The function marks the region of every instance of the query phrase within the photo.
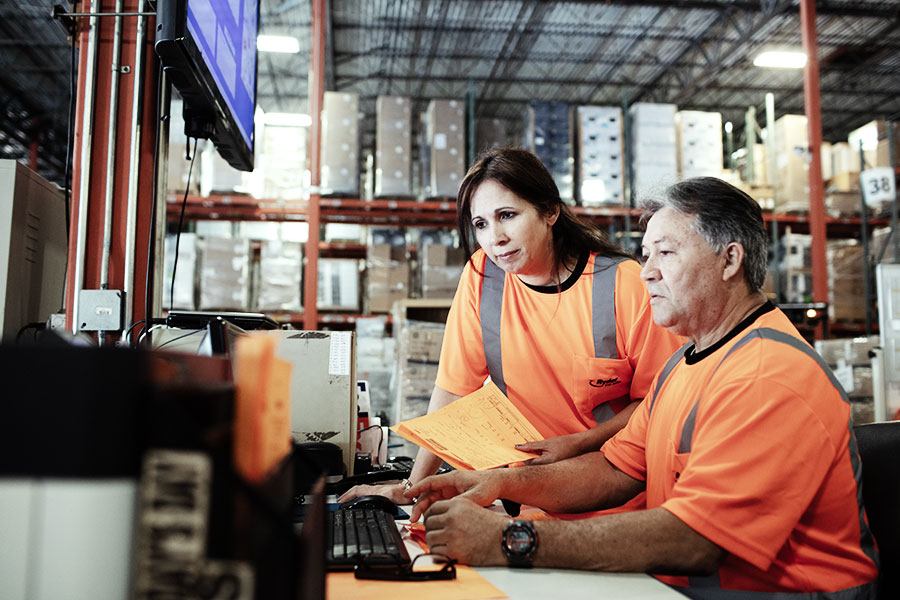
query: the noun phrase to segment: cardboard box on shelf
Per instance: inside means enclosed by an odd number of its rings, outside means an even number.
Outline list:
[[[224,310],[247,311],[249,307],[249,259],[250,255],[249,240],[242,238],[227,239],[210,237],[202,239],[199,243],[199,310]]]
[[[296,242],[264,241],[260,248],[258,296],[254,309],[265,312],[278,311],[298,312],[302,310],[301,298],[302,280],[302,245]]]
[[[359,95],[355,93],[326,91],[323,96],[322,123],[322,146],[321,183],[322,193],[327,195],[342,194],[358,197],[360,178],[358,114]]]
[[[318,288],[317,301],[319,310],[345,310],[360,311],[359,276],[359,261],[355,259],[342,259],[320,258],[318,262]]]
[[[428,166],[428,183],[425,193],[425,197],[455,197],[465,171],[464,109],[462,100],[430,100],[425,116],[426,134],[429,151]]]
[[[809,208],[809,147],[806,115],[785,115],[774,122],[774,140],[776,156],[775,193],[775,213],[794,212],[808,212]]]
[[[374,197],[401,197],[411,195],[411,102],[408,97],[396,96],[379,96],[376,101],[376,126],[374,188]]]

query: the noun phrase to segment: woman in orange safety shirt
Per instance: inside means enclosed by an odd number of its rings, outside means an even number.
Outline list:
[[[448,317],[435,386],[427,409],[430,413],[481,387],[488,375],[546,439],[519,447],[538,454],[532,464],[543,464],[597,449],[624,425],[669,356],[683,344],[680,339],[653,323],[646,289],[640,278],[640,266],[590,225],[578,219],[562,201],[554,179],[534,154],[520,149],[492,149],[479,156],[460,185],[457,202],[458,226],[469,260],[462,275]],[[398,503],[406,503],[402,495],[407,482],[355,487],[341,497],[342,501],[364,494],[386,495]],[[442,461],[429,451],[419,449],[410,477],[412,484],[437,471]],[[469,240],[470,227],[481,249],[472,254]]]

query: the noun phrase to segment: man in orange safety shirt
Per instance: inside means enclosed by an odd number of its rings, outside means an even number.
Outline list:
[[[761,292],[766,267],[767,235],[758,204],[741,190],[715,178],[693,178],[671,186],[662,199],[644,202],[643,277],[648,289],[654,322],[690,340],[659,372],[646,399],[621,431],[596,452],[549,465],[482,472],[459,472],[427,478],[408,490],[408,497],[418,497],[412,519],[424,518],[430,550],[476,565],[544,566],[652,573],[692,598],[828,599],[855,600],[873,598],[879,560],[861,501],[859,461],[847,397],[829,369],[788,320]],[[483,507],[500,497],[558,512],[580,512],[617,506],[645,489],[647,509],[577,521],[516,521]]]

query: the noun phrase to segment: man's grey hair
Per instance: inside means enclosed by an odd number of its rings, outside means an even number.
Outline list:
[[[641,203],[642,213],[641,222],[645,224],[656,213],[665,208],[670,208],[680,213],[694,217],[693,227],[717,253],[723,252],[729,243],[736,242],[743,246],[745,254],[743,261],[744,277],[751,291],[760,291],[765,279],[768,251],[767,242],[768,238],[759,205],[745,192],[719,179],[711,177],[697,177],[684,180],[669,187],[661,198],[646,198]]]

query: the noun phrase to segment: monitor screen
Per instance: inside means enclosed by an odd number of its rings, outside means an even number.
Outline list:
[[[237,169],[249,171],[253,169],[254,137],[254,117],[256,104],[257,56],[256,42],[259,18],[259,0],[159,0],[157,8],[158,22],[156,48],[167,76],[184,98],[185,135],[211,139],[222,157]]]

